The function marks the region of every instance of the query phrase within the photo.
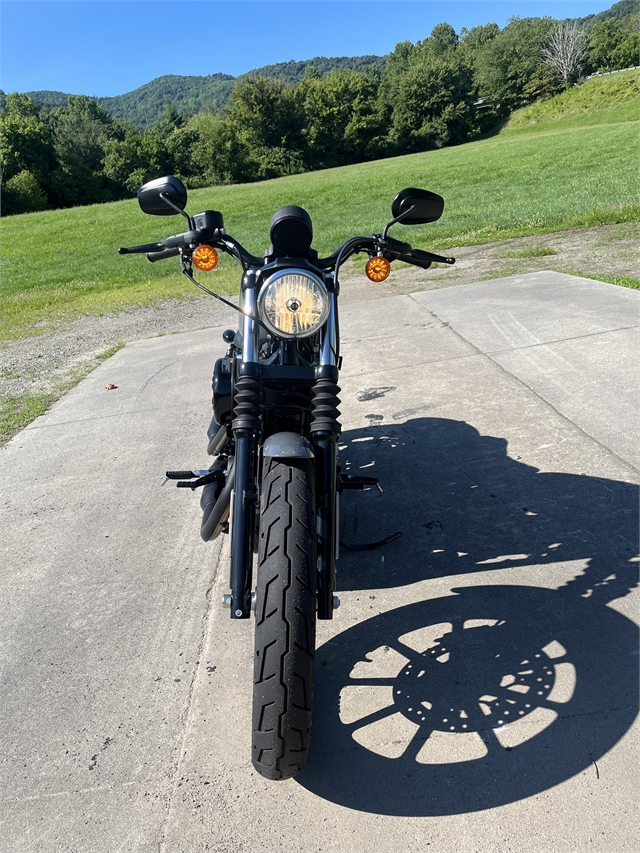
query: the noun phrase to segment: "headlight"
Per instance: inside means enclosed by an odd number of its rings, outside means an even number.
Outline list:
[[[325,322],[329,312],[329,302],[327,290],[320,278],[312,273],[300,270],[284,270],[271,276],[261,288],[258,299],[258,307],[261,318],[267,327],[278,337],[291,338],[302,338],[307,337],[318,331]]]

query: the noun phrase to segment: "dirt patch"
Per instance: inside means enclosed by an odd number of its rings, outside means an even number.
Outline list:
[[[371,284],[361,272],[364,267],[364,260],[350,262],[342,276],[341,302],[351,302],[472,283],[478,281],[544,270],[549,270],[594,278],[637,277],[640,266],[640,225],[636,223],[624,223],[617,225],[606,225],[513,239],[467,247],[453,247],[437,253],[457,258],[455,266],[434,265],[428,270],[411,267],[394,268],[389,278],[381,284]],[[405,228],[406,235],[402,239],[411,240]]]
[[[488,279],[543,270],[551,270],[590,277],[609,277],[638,276],[640,224],[624,223],[518,238],[470,247],[452,247],[440,253],[457,259],[454,267],[434,266],[428,270],[405,266],[394,269],[387,282],[373,285],[363,274],[365,258],[361,256],[349,262],[342,272],[340,301],[344,304],[445,287],[462,285]],[[99,363],[118,344],[150,337],[236,323],[237,313],[207,296],[198,296],[189,301],[168,300],[157,305],[98,317],[84,317],[65,323],[37,337],[4,342],[0,351],[0,403],[6,409],[15,398],[46,394],[53,398],[61,396],[71,385]],[[4,432],[0,440],[7,440],[15,428]]]

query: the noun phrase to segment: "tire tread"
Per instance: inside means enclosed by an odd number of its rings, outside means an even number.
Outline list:
[[[256,593],[256,632],[255,639],[252,760],[257,771],[267,778],[275,780],[290,778],[305,765],[310,738],[315,648],[316,598],[315,591],[315,509],[313,467],[305,460],[265,459],[263,465],[260,546],[258,560],[258,579]]]

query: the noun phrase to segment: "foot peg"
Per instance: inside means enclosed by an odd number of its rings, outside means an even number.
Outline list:
[[[191,471],[167,471],[165,475],[165,479],[162,484],[163,485],[169,480],[180,480],[175,484],[179,488],[190,488],[192,491],[198,488],[214,482],[226,482],[225,474],[218,468],[213,470],[203,469],[199,469]],[[191,480],[195,482],[184,482]]]

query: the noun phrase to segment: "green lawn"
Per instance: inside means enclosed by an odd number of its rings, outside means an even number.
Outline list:
[[[394,235],[422,248],[442,249],[595,224],[637,220],[639,209],[637,187],[637,149],[640,124],[635,106],[622,99],[594,110],[571,112],[571,105],[528,124],[516,116],[502,132],[490,138],[440,150],[253,184],[206,188],[190,193],[189,209],[194,213],[210,207],[224,211],[226,229],[255,254],[260,254],[267,245],[270,215],[282,204],[299,204],[308,210],[314,222],[314,247],[327,255],[349,236],[380,231],[389,218],[392,197],[405,186],[426,187],[443,195],[447,206],[440,222],[415,228],[396,226]],[[60,317],[111,311],[174,296],[183,297],[195,291],[180,274],[176,258],[150,265],[143,256],[117,256],[117,246],[153,241],[185,229],[181,217],[149,217],[142,214],[135,199],[122,202],[3,218],[0,223],[1,246],[0,339],[35,333]],[[200,275],[207,286],[229,292],[237,287],[240,267],[226,256],[214,273]]]

